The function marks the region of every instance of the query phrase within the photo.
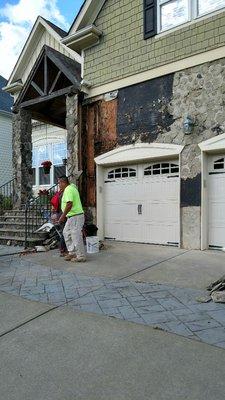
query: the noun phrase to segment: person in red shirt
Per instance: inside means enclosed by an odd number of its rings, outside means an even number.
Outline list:
[[[55,224],[57,223],[59,219],[62,214],[61,207],[61,201],[63,193],[62,191],[57,191],[50,201],[52,206],[52,210],[51,219],[52,223]],[[60,230],[59,228],[60,236],[60,243],[59,247],[60,251],[60,256],[64,256],[68,254],[68,252],[64,238],[63,234],[63,230],[66,222],[67,221],[60,223]]]

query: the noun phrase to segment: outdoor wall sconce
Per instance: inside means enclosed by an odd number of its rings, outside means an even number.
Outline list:
[[[193,131],[194,125],[194,121],[191,117],[187,115],[188,116],[184,119],[183,126],[183,130],[184,134],[188,135],[192,133]]]

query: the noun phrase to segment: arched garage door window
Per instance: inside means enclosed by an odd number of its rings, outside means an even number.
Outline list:
[[[144,176],[154,175],[171,174],[179,173],[179,165],[174,163],[167,162],[163,162],[161,163],[157,163],[149,165],[148,167],[144,169]]]
[[[115,169],[114,169],[108,172],[108,179],[129,178],[132,177],[136,177],[137,173],[136,169],[128,167],[120,167]]]

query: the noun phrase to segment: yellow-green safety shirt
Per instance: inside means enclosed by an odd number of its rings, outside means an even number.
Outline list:
[[[65,189],[63,193],[61,204],[61,208],[64,213],[65,207],[66,209],[67,202],[72,202],[72,206],[71,210],[67,213],[67,217],[73,216],[74,215],[83,213],[83,208],[81,203],[80,196],[78,190],[74,184],[69,184]]]

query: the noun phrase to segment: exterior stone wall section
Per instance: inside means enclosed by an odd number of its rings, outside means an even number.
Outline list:
[[[79,151],[79,131],[78,108],[78,95],[76,94],[66,96],[66,118],[67,140],[67,160],[68,176],[70,176],[70,179],[76,181],[76,177],[79,169],[79,155],[78,157]]]
[[[13,172],[16,179],[16,188],[17,198],[15,206],[20,208],[32,194],[32,131],[31,116],[30,112],[22,109],[20,109],[18,113],[13,115]]]

